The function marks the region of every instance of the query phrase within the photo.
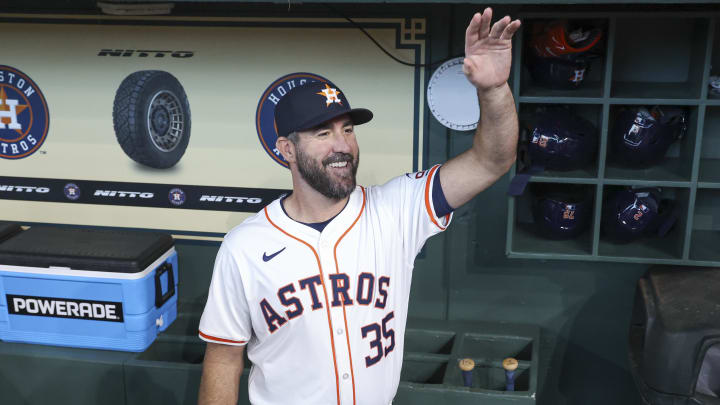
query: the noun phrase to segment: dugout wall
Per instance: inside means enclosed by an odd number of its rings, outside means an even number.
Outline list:
[[[631,184],[660,185],[681,196],[685,215],[677,237],[682,248],[661,255],[662,247],[643,245],[646,255],[607,249],[596,230],[571,255],[563,245],[535,250],[544,244],[517,231],[517,204],[505,197],[509,175],[457,212],[454,223],[445,234],[431,239],[417,260],[409,316],[445,322],[449,331],[453,322],[514,323],[538,328],[537,402],[547,404],[636,404],[638,397],[627,367],[627,334],[635,283],[653,261],[686,264],[695,259],[713,265],[717,258],[717,182],[712,167],[720,152],[717,141],[719,101],[707,96],[707,75],[720,73],[720,19],[717,2],[669,2],[611,4],[607,2],[576,2],[572,5],[541,1],[494,3],[496,14],[509,14],[529,19],[560,16],[602,19],[607,22],[610,38],[600,77],[588,95],[547,94],[525,86],[522,70],[515,65],[511,81],[520,110],[536,104],[569,103],[592,112],[605,132],[616,105],[646,103],[679,104],[692,108],[693,132],[685,141],[689,146],[676,154],[688,161],[687,171],[666,171],[641,175],[614,172],[601,158],[593,174],[539,177],[538,182],[579,183],[594,189],[596,200],[611,186]],[[181,265],[179,317],[168,336],[140,355],[0,343],[0,403],[94,404],[195,403],[203,346],[192,339],[204,301],[218,242],[180,239],[176,244]],[[337,9],[354,18],[396,18],[417,17],[426,18],[427,61],[435,61],[461,54],[466,23],[470,15],[485,4],[457,4],[449,2],[366,4],[336,4]],[[175,2],[174,16],[206,17],[339,18],[333,12],[318,4],[270,4],[210,2],[203,3]],[[422,169],[464,151],[470,145],[472,133],[452,131],[440,125],[424,107]],[[11,0],[0,6],[0,13],[101,15],[94,1],[64,3]],[[622,78],[636,75],[648,78],[663,76],[685,83],[679,97],[660,90],[648,95],[622,84]],[[413,365],[426,372],[402,377],[443,390],[438,371],[426,357]],[[441,335],[422,341],[423,350],[445,357],[447,341]],[[679,24],[681,35],[669,41],[659,40],[662,24]],[[635,64],[632,53],[645,45],[648,40],[656,51]],[[684,56],[673,63],[664,63],[673,53]],[[12,214],[4,210],[0,220],[14,220]],[[23,225],[51,221],[26,219]],[[82,380],[82,390],[73,384]],[[433,69],[424,71],[427,80]],[[47,167],[48,178],[54,169]],[[612,256],[614,263],[603,261]]]

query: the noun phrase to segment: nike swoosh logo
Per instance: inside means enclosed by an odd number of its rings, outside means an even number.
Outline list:
[[[267,262],[272,259],[276,256],[282,252],[287,248],[285,247],[280,250],[270,255],[267,255],[265,252],[263,255],[263,261],[266,262]]]

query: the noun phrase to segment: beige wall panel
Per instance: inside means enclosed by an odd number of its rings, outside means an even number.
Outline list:
[[[2,64],[18,69],[35,81],[46,98],[50,112],[50,128],[45,142],[39,151],[23,159],[0,159],[1,176],[188,185],[284,189],[291,188],[289,172],[270,158],[260,144],[255,125],[255,114],[259,99],[268,86],[281,76],[295,72],[310,72],[329,78],[345,92],[353,107],[367,107],[375,113],[374,121],[357,128],[362,157],[357,182],[367,185],[380,183],[413,169],[414,120],[419,120],[417,165],[422,166],[422,116],[423,94],[415,94],[416,79],[423,77],[423,71],[398,64],[387,57],[356,28],[321,27],[324,20],[310,21],[318,27],[279,27],[275,21],[264,20],[268,27],[171,26],[9,23],[0,24],[0,37],[4,38]],[[120,148],[113,129],[112,108],[116,90],[124,78],[135,71],[148,69],[165,70],[180,80],[189,100],[192,118],[191,138],[186,152],[177,165],[169,169],[153,169],[134,162]],[[7,201],[0,196],[1,218],[11,220],[108,226],[119,226],[223,233],[249,214],[226,212],[59,203]],[[369,32],[402,60],[414,61],[417,53],[424,58],[421,39],[409,42],[421,44],[419,49],[396,49],[396,31],[401,29],[403,19],[372,21],[392,24],[387,28],[368,28]],[[191,58],[124,57],[98,56],[100,49],[152,49],[195,52]],[[242,23],[250,20],[194,20],[192,22]]]

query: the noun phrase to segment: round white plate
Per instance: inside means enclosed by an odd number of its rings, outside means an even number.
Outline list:
[[[430,110],[435,118],[446,127],[455,130],[464,131],[476,129],[478,123],[480,110],[475,87],[467,80],[462,70],[463,57],[459,57],[447,61],[435,70],[428,84],[427,97]]]

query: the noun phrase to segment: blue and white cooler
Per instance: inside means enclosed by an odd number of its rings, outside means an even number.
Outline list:
[[[144,351],[175,319],[177,315],[178,264],[172,236],[160,233],[34,226],[0,243],[0,340],[4,341],[126,351]]]

